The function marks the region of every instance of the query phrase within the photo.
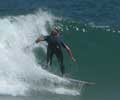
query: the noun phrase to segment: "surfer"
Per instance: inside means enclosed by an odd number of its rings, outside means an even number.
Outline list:
[[[60,66],[62,77],[64,75],[65,71],[63,61],[63,56],[62,47],[66,49],[66,50],[70,56],[73,62],[76,62],[75,58],[74,58],[72,53],[70,47],[66,44],[65,43],[63,40],[61,35],[58,29],[54,28],[56,29],[53,29],[50,35],[44,36],[37,38],[38,39],[34,42],[39,43],[41,41],[46,41],[48,43],[47,50],[47,67],[52,65],[52,58],[54,54],[56,55],[58,62]]]

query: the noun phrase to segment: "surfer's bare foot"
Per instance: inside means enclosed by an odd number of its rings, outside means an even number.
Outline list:
[[[42,67],[44,69],[50,71],[51,69],[50,65],[48,64],[43,64]]]
[[[64,74],[60,72],[60,76],[63,77],[64,77]]]

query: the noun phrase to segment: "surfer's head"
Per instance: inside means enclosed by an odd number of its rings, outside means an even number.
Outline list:
[[[52,36],[58,36],[59,34],[59,30],[55,28],[54,28],[51,33]]]
[[[57,27],[56,27],[53,29],[59,33],[60,31],[61,30]]]

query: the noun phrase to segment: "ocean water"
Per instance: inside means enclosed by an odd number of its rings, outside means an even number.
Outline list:
[[[120,63],[120,44],[120,27],[119,23],[120,19],[119,17],[120,3],[118,0],[100,0],[102,1],[95,0],[89,1],[91,0],[60,0],[62,1],[56,0],[41,0],[37,1],[33,0],[13,0],[15,1],[7,0],[1,0],[0,7],[0,100],[103,100],[108,100],[119,99],[120,87],[119,69]],[[50,33],[51,29],[56,26],[57,26],[63,34],[65,42],[70,46],[73,53],[77,61],[77,64],[73,63],[64,49],[64,56],[65,70],[69,77],[80,80],[95,82],[97,85],[87,87],[82,84],[78,86],[78,85],[73,84],[67,80],[62,78],[56,75],[60,75],[60,70],[57,61],[54,57],[53,61],[54,63],[51,68],[51,72],[42,69],[42,64],[45,63],[46,55],[46,43],[42,42],[39,44],[32,45],[36,38],[41,35],[46,35]]]

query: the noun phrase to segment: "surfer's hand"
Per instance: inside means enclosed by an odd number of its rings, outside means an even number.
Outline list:
[[[35,43],[39,43],[40,41],[39,37],[35,42]]]
[[[76,60],[73,56],[72,58],[72,61],[75,62],[76,62]]]

